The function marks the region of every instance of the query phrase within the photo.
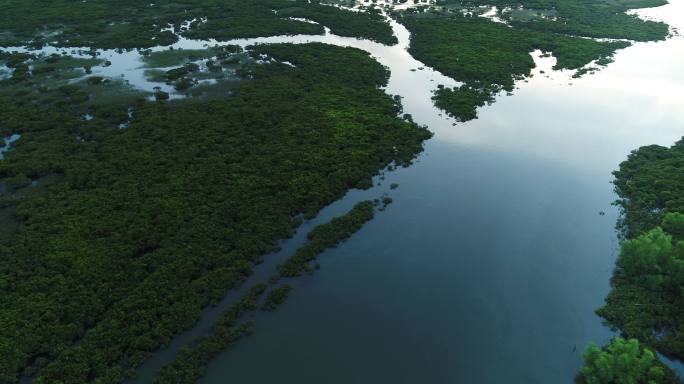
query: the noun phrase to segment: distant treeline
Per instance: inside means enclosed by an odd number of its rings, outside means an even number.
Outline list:
[[[29,0],[5,0],[0,13],[0,46],[56,44],[60,46],[104,48],[144,48],[175,43],[178,39],[167,27],[174,26],[176,32],[188,38],[225,40],[236,38],[297,34],[322,34],[326,25],[333,32],[344,36],[361,37],[388,44],[397,42],[390,27],[377,12],[360,13],[305,0],[251,0],[247,2],[240,0],[185,0],[181,1],[163,0],[148,2],[133,0],[94,0],[82,1],[60,0],[47,1]],[[318,24],[292,19],[293,17],[310,19]],[[185,23],[190,23],[186,30],[181,28]]]

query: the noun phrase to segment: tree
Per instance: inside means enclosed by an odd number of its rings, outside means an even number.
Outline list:
[[[676,382],[672,373],[659,361],[651,350],[641,346],[637,339],[626,340],[617,336],[611,343],[601,349],[594,343],[590,344],[583,354],[583,358],[585,363],[581,371],[580,381],[589,384],[648,384],[671,383]]]

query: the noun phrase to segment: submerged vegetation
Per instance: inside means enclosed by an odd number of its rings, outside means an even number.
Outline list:
[[[213,327],[210,335],[197,341],[191,346],[186,346],[180,349],[172,363],[163,368],[154,381],[155,384],[170,384],[195,383],[203,374],[205,368],[210,360],[244,335],[252,331],[252,322],[248,321],[238,325],[239,320],[244,314],[257,308],[257,301],[267,288],[267,284],[259,283],[250,288],[246,294],[221,315]]]
[[[64,102],[64,95],[79,95],[85,85],[45,90],[45,102],[36,103],[32,95],[0,98],[0,117],[4,134],[21,133],[21,137],[0,163],[1,178],[35,181],[52,174],[60,180],[28,194],[4,194],[3,205],[17,223],[14,233],[4,233],[0,245],[0,356],[0,382],[16,382],[21,375],[38,371],[37,383],[102,381],[119,382],[156,349],[197,321],[203,307],[220,299],[228,289],[238,286],[250,272],[251,264],[277,246],[276,240],[291,236],[301,214],[308,217],[391,163],[408,164],[431,133],[397,117],[402,107],[378,87],[385,84],[388,72],[364,52],[319,44],[304,45],[260,46],[253,53],[285,58],[296,66],[273,62],[245,67],[245,74],[253,80],[244,81],[233,97],[208,101],[151,102],[125,96],[128,103],[110,104],[86,97],[82,103]],[[92,110],[94,118],[83,119],[83,111]],[[31,80],[9,79],[2,86]],[[121,130],[121,119],[131,119]]]
[[[281,304],[286,300],[292,288],[289,284],[285,284],[281,286],[270,291],[266,297],[261,307],[262,310],[269,311],[273,311]]]
[[[330,222],[319,226],[315,228],[307,235],[308,239],[308,243],[304,246],[298,249],[292,257],[278,267],[279,274],[283,277],[295,277],[311,269],[310,263],[322,252],[327,248],[334,247],[360,229],[365,223],[373,218],[374,214],[374,203],[371,201],[365,201],[358,204],[349,212],[343,216],[334,219]]]

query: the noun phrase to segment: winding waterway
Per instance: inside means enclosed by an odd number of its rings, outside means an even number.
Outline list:
[[[618,247],[614,226],[617,216],[609,175],[634,148],[652,143],[669,146],[684,135],[684,40],[681,36],[659,43],[641,43],[617,53],[614,64],[593,75],[572,80],[572,72],[552,71],[553,59],[534,53],[538,66],[532,78],[520,82],[513,96],[498,96],[496,103],[480,110],[480,119],[459,125],[435,108],[430,98],[437,85],[454,86],[458,83],[415,60],[406,51],[411,37],[404,26],[391,22],[400,43],[391,47],[364,40],[337,36],[330,33],[318,36],[285,36],[217,42],[181,39],[173,48],[196,49],[219,44],[295,43],[320,42],[363,49],[392,71],[386,91],[402,97],[404,111],[436,134],[415,164],[374,179],[380,185],[364,192],[355,190],[322,211],[317,218],[304,224],[279,254],[267,256],[248,283],[262,281],[271,275],[276,264],[304,242],[308,229],[348,210],[358,201],[389,193],[395,202],[346,243],[320,256],[321,269],[312,276],[294,280],[289,300],[276,312],[256,316],[256,333],[238,342],[211,363],[202,382],[272,383],[570,383],[581,364],[581,352],[591,340],[601,344],[614,335],[593,312],[603,303]],[[112,65],[93,68],[94,74],[124,78],[137,87],[150,92],[157,86],[173,94],[173,88],[146,79],[139,52],[99,51]],[[149,383],[157,370],[171,361],[178,348],[206,333],[222,309],[228,306],[241,292],[232,292],[218,308],[208,309],[197,327],[176,339],[141,368],[135,382]],[[642,15],[664,20],[676,27],[684,27],[684,0],[673,0],[669,6],[639,11]],[[63,51],[46,46],[44,53]],[[389,183],[399,183],[399,189],[390,190]]]

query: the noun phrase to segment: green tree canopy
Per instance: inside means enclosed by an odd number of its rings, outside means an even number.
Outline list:
[[[658,360],[653,351],[641,346],[637,339],[626,340],[617,336],[612,342],[602,349],[592,342],[583,354],[584,365],[581,371],[581,377],[580,381],[589,384],[648,384],[671,383],[676,382],[672,374]]]

